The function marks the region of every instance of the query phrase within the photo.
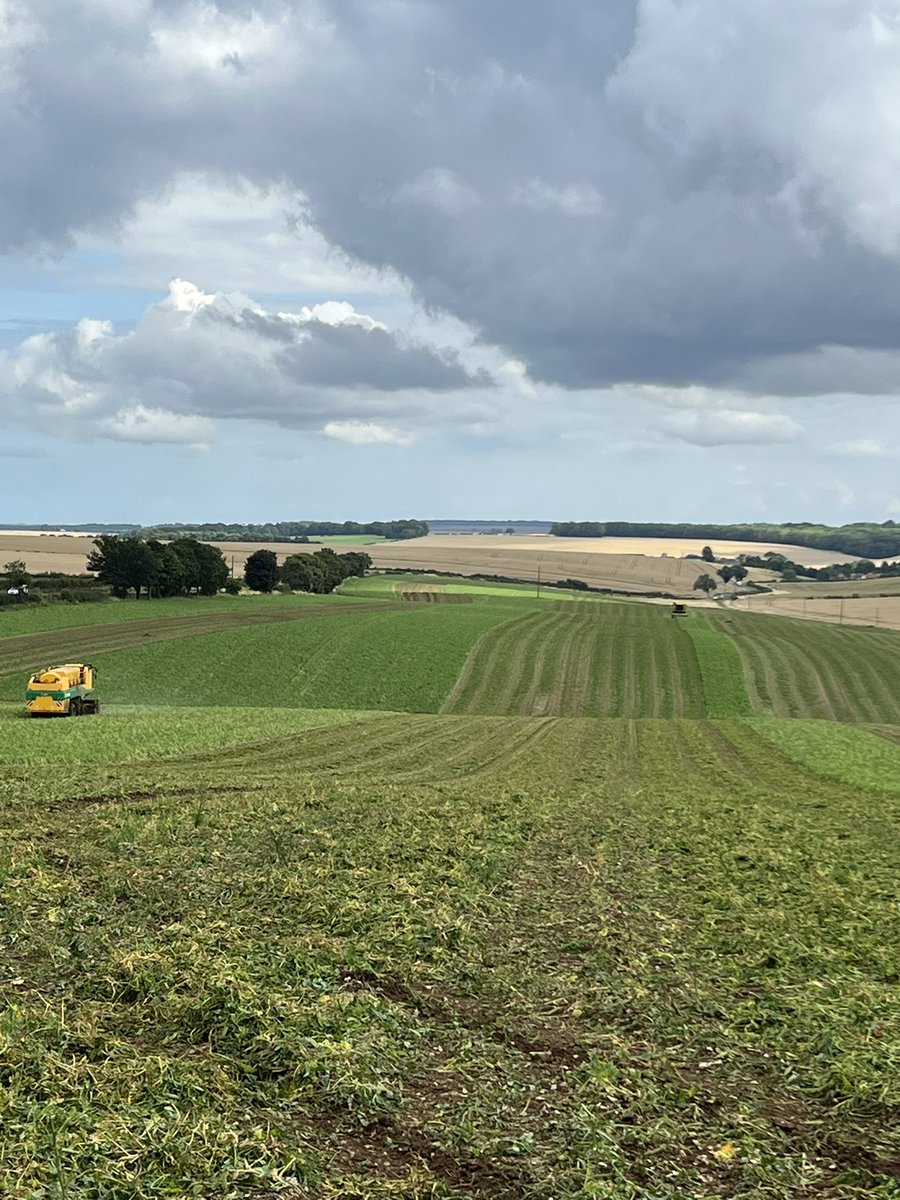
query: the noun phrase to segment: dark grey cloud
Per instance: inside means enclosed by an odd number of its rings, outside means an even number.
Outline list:
[[[21,6],[4,49],[5,118],[0,131],[0,243],[11,250],[61,239],[84,227],[109,227],[179,170],[219,172],[298,188],[308,199],[310,217],[330,241],[366,263],[395,269],[408,278],[425,305],[449,311],[529,364],[534,377],[584,388],[627,381],[752,385],[758,366],[781,363],[787,390],[805,391],[803,361],[825,345],[886,352],[897,348],[900,311],[900,210],[892,183],[900,166],[895,111],[900,43],[896,14],[873,0],[745,0],[569,0],[565,3],[321,0],[115,5],[108,0],[44,0]],[[314,340],[307,366],[326,375],[338,360],[352,382],[355,332]]]

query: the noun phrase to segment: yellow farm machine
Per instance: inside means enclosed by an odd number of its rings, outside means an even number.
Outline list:
[[[28,681],[25,695],[27,712],[33,717],[46,716],[79,716],[99,713],[99,700],[94,693],[95,668],[91,664],[69,663],[58,666],[48,667],[31,675]]]

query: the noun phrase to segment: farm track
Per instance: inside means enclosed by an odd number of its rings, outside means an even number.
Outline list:
[[[704,617],[732,638],[742,657],[746,687],[754,711],[761,715],[887,724],[900,724],[900,639],[885,631],[818,625],[810,621],[787,620],[776,623],[769,618],[747,614],[709,612]]]
[[[157,642],[221,632],[233,629],[263,626],[279,623],[325,619],[358,613],[416,611],[400,603],[358,602],[353,604],[311,605],[305,609],[296,608],[290,611],[265,613],[254,611],[191,615],[182,618],[170,617],[122,622],[117,624],[82,626],[0,638],[0,677],[29,669],[57,658],[72,660],[89,659],[93,656]]]

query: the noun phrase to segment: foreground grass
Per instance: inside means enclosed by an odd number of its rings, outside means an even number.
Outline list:
[[[547,720],[397,716],[164,767],[83,769],[78,779],[19,770],[2,778],[0,1026],[0,1191],[16,1200],[156,1200],[163,1197],[352,1197],[661,1200],[738,1195],[825,1200],[897,1196],[898,1013],[895,927],[897,802],[811,775],[742,722]]]
[[[857,726],[838,725],[833,722],[809,720],[784,721],[768,718],[757,718],[752,721],[754,729],[796,762],[830,779],[853,786],[900,795],[900,745],[896,740],[900,734],[898,727],[874,727],[870,730]]]
[[[367,714],[353,711],[263,708],[130,709],[105,706],[98,718],[31,720],[20,705],[2,704],[0,708],[0,762],[33,765],[56,764],[98,764],[170,758],[191,751],[252,743],[340,723],[363,720]]]

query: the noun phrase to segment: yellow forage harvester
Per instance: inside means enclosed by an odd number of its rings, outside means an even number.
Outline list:
[[[78,716],[99,713],[99,700],[93,691],[96,671],[92,664],[68,663],[58,666],[47,667],[32,674],[28,681],[25,695],[27,712],[33,717],[44,716]]]

